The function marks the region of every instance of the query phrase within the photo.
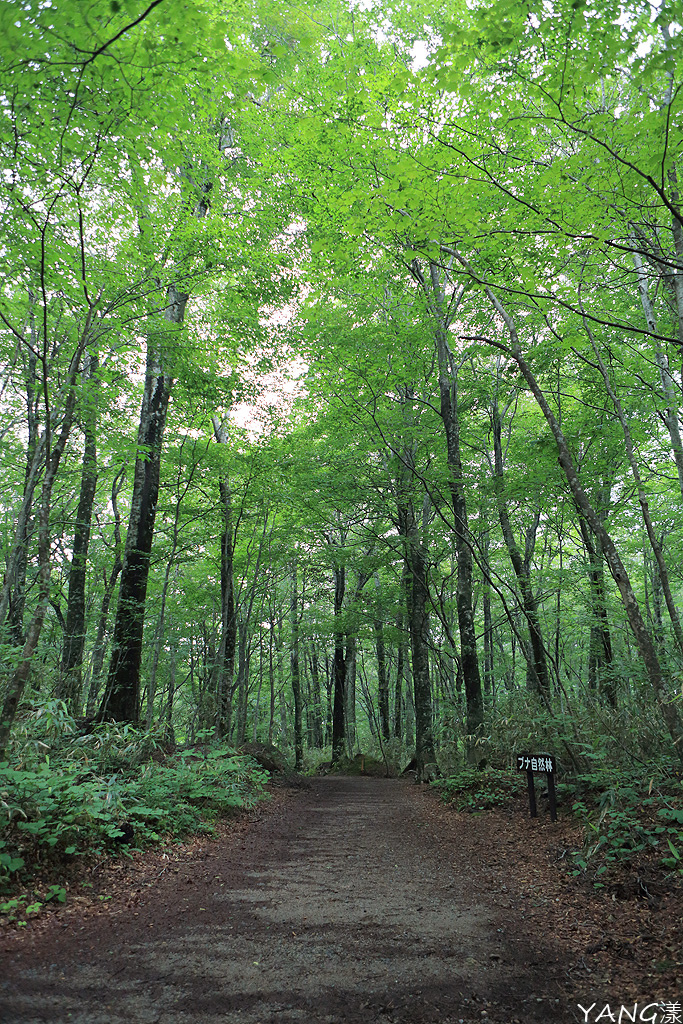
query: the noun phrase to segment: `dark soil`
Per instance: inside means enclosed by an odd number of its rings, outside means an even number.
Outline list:
[[[313,780],[308,790],[282,791],[241,823],[228,822],[221,837],[138,857],[133,863],[106,872],[88,898],[70,893],[65,907],[21,932],[0,932],[0,1021],[4,1024],[148,1024],[471,1024],[488,1020],[500,1024],[558,1024],[586,1019],[577,1006],[596,1004],[591,1021],[608,1002],[616,1018],[620,1005],[672,1002],[681,994],[680,893],[674,890],[653,900],[617,900],[613,894],[599,895],[567,878],[560,863],[573,825],[526,818],[522,808],[470,816],[440,804],[435,793],[404,780],[332,776]]]

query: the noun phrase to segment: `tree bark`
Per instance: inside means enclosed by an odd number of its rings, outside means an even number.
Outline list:
[[[28,553],[27,549],[31,531],[31,515],[36,487],[44,470],[46,458],[45,447],[46,435],[57,423],[47,424],[41,436],[37,438],[33,449],[29,446],[27,453],[27,462],[22,499],[16,515],[16,523],[12,549],[7,560],[2,591],[0,595],[0,626],[4,625],[11,610],[11,633],[15,641],[21,642],[23,633],[23,615],[25,599],[25,582]]]
[[[405,670],[405,655],[406,647],[404,634],[405,622],[404,610],[407,600],[410,582],[406,563],[404,558],[401,583],[401,598],[399,602],[399,612],[396,623],[397,631],[399,637],[397,655],[397,667],[395,689],[394,714],[394,735],[399,739],[403,739],[404,711],[403,685]]]
[[[423,279],[423,285],[428,298],[431,302],[438,362],[440,397],[440,413],[445,433],[450,492],[454,518],[454,531],[457,562],[457,578],[456,601],[460,641],[460,661],[465,690],[466,706],[467,754],[470,761],[480,759],[476,743],[482,737],[484,710],[474,625],[472,560],[460,446],[460,433],[457,372],[447,339],[448,321],[444,308],[445,300],[438,266],[430,263],[431,296]]]
[[[138,432],[138,454],[135,467],[132,500],[125,547],[112,649],[112,654],[105,691],[98,715],[99,720],[111,719],[138,724],[140,715],[140,677],[146,597],[160,479],[162,445],[169,399],[173,382],[171,376],[165,371],[163,353],[164,341],[159,335],[152,335],[148,341],[145,385]],[[177,330],[183,324],[188,295],[170,286],[167,293],[166,321]]]
[[[484,692],[486,699],[495,698],[494,651],[491,606],[491,595],[489,556],[490,539],[488,529],[485,529],[481,539],[481,547],[484,571],[483,588],[484,645]]]
[[[45,452],[45,469],[42,482],[38,527],[39,580],[37,603],[27,633],[19,661],[7,686],[0,718],[0,762],[4,759],[12,726],[32,665],[34,656],[43,627],[50,598],[51,570],[50,547],[50,512],[53,487],[64,451],[72,428],[75,405],[75,380],[90,327],[92,312],[91,307],[77,349],[72,359],[67,379],[68,390],[58,438],[52,447],[50,433],[51,412],[46,408],[46,428],[40,448]]]
[[[428,591],[426,572],[426,552],[421,548],[411,554],[411,599],[409,608],[416,734],[416,756],[418,781],[422,781],[426,765],[436,763],[433,733],[433,717],[429,663],[429,634]]]
[[[222,525],[221,540],[221,637],[215,665],[212,671],[212,685],[216,701],[216,734],[220,737],[229,737],[232,726],[232,706],[235,664],[237,649],[237,623],[234,576],[234,554],[235,540],[233,520],[232,493],[228,471],[224,468],[219,478]],[[228,418],[213,416],[212,421],[216,442],[220,445],[228,445]]]
[[[283,637],[284,623],[284,614],[281,606],[278,610],[276,642],[278,689],[280,719],[280,736],[283,743],[288,743],[288,733],[287,710],[285,695],[284,645]]]
[[[344,659],[344,687],[346,734],[346,744],[349,755],[353,756],[357,737],[356,722],[356,688],[357,666],[357,638],[355,632],[348,632],[346,636],[346,647]]]
[[[374,618],[374,624],[377,664],[378,686],[378,705],[381,735],[387,741],[390,737],[389,702],[389,688],[387,672],[383,625],[381,618]]]
[[[312,688],[312,706],[311,710],[312,720],[312,745],[316,748],[323,747],[322,703],[322,699],[318,655],[315,645],[313,645],[310,654],[310,661]]]
[[[501,303],[487,285],[485,291],[492,304],[505,323],[509,333],[511,344],[509,348],[489,339],[489,343],[508,352],[517,364],[548,424],[556,443],[560,465],[564,472],[575,503],[596,536],[600,538],[607,564],[619,590],[629,624],[635,638],[651,687],[678,756],[683,762],[683,724],[675,704],[667,689],[655,647],[644,620],[628,574],[612,538],[600,520],[581,484],[563,431],[523,354],[514,322]]]
[[[268,743],[273,745],[274,739],[275,701],[276,690],[275,684],[274,643],[275,620],[273,604],[271,604],[269,610],[269,628],[268,632],[269,640],[269,691],[270,695],[269,710]]]
[[[69,573],[66,624],[63,650],[57,696],[64,700],[74,715],[78,713],[81,701],[83,657],[86,633],[85,627],[87,560],[91,532],[92,514],[98,476],[97,453],[97,427],[99,392],[98,383],[98,361],[96,352],[86,352],[84,358],[83,380],[84,388],[82,418],[84,437],[84,451],[79,500],[77,509],[72,551],[72,560]]]
[[[395,485],[398,533],[403,545],[404,571],[408,628],[410,637],[417,776],[417,781],[423,781],[425,765],[437,763],[434,745],[432,700],[429,670],[429,592],[427,576],[428,556],[428,528],[431,503],[428,494],[422,491],[422,512],[420,522],[416,516],[414,487],[418,479],[415,462],[415,446],[412,438],[414,389],[410,385],[400,393],[404,428],[404,438]],[[406,717],[406,739],[408,743],[409,721]]]
[[[657,563],[662,588],[679,652],[683,655],[683,630],[669,582],[668,571],[650,514],[647,494],[642,481],[633,443],[630,427],[619,398],[611,382],[607,368],[595,342],[591,328],[586,321],[585,327],[604,383],[622,428],[628,460],[636,487],[643,520],[651,547]]]
[[[679,411],[674,382],[669,366],[668,358],[659,341],[654,338],[655,358],[659,371],[661,385],[667,407],[663,416],[670,438],[672,451],[676,465],[681,494],[683,497],[683,443],[681,437],[679,422]],[[657,324],[653,306],[650,298],[647,277],[640,255],[636,250],[637,242],[633,239],[634,252],[633,256],[637,277],[639,294],[643,311],[649,330],[653,335],[657,335]]]
[[[120,514],[118,508],[118,496],[123,485],[125,466],[116,476],[112,484],[111,501],[114,518],[114,560],[108,577],[104,571],[103,591],[96,638],[93,653],[93,660],[86,704],[86,717],[91,719],[95,715],[105,655],[105,637],[110,605],[123,564]]]
[[[517,545],[510,520],[504,493],[504,473],[501,432],[501,423],[497,395],[494,395],[491,406],[494,452],[494,488],[499,518],[504,539],[522,597],[522,604],[527,624],[532,655],[530,665],[534,688],[547,702],[550,698],[550,687],[545,650],[535,597],[526,558],[523,559]]]
[[[339,565],[334,567],[334,615],[335,621],[334,644],[334,678],[332,728],[332,764],[338,763],[344,756],[346,751],[345,678],[344,634],[341,625],[341,619],[346,583],[346,575],[344,566]]]
[[[291,617],[291,627],[292,633],[290,653],[291,681],[294,703],[294,731],[295,771],[302,771],[303,765],[302,695],[301,691],[299,649],[299,601],[297,577],[297,565],[295,559],[292,566]]]
[[[182,483],[182,456],[185,445],[184,440],[180,447],[178,468],[175,486],[174,513],[170,552],[167,557],[161,593],[160,608],[154,642],[152,663],[147,688],[146,713],[146,728],[150,730],[153,720],[159,663],[164,640],[167,601],[170,584],[171,573],[176,566],[176,558],[179,546],[180,528],[180,518],[183,501],[191,485],[198,464],[193,458],[186,480]]]
[[[324,746],[331,745],[332,741],[333,698],[334,682],[334,677],[333,661],[331,664],[329,657],[326,652],[325,661],[325,681],[326,703],[325,723]]]
[[[397,650],[396,677],[395,684],[394,697],[393,735],[400,741],[403,737],[403,683],[404,671],[405,645],[400,639]],[[402,620],[399,627],[403,628]]]
[[[250,647],[249,640],[249,616],[242,611],[237,617],[238,644],[237,649],[237,656],[238,665],[236,689],[237,693],[237,704],[236,745],[240,746],[245,742],[246,736],[249,686]]]
[[[424,514],[422,537],[412,506],[412,501],[407,501],[399,512],[399,518],[403,523],[403,532],[405,543],[405,558],[408,571],[408,596],[407,606],[411,651],[414,704],[417,781],[423,781],[426,764],[437,763],[434,745],[432,700],[429,667],[429,594],[427,576],[428,551],[424,536]],[[425,511],[429,498],[425,495]]]
[[[34,525],[31,513],[34,492],[37,481],[34,465],[40,466],[40,457],[36,458],[36,451],[39,440],[39,414],[36,371],[38,362],[35,353],[29,349],[25,365],[25,377],[27,425],[26,464],[24,479],[24,497],[16,525],[14,559],[14,573],[10,571],[12,555],[7,568],[2,598],[9,600],[4,612],[0,609],[0,625],[3,621],[6,612],[10,643],[21,648],[25,642],[24,627],[24,617],[26,597],[26,581],[28,565],[28,552]],[[34,347],[36,343],[36,331],[32,321],[31,335]]]
[[[589,688],[597,690],[611,707],[616,708],[617,698],[613,667],[613,655],[605,591],[603,568],[603,554],[599,538],[594,538],[591,529],[579,513],[579,524],[582,537],[589,559],[589,580],[593,619],[591,626],[589,649]]]

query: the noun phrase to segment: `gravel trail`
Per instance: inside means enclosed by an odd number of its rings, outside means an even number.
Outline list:
[[[558,980],[542,961],[556,961],[545,938],[535,950],[515,936],[515,907],[505,910],[487,889],[483,864],[461,856],[457,829],[441,834],[430,795],[403,781],[335,776],[314,780],[309,790],[297,791],[265,811],[237,835],[206,843],[202,853],[153,879],[132,904],[93,918],[58,920],[37,937],[12,949],[0,977],[0,1021],[4,1024],[320,1024],[464,1024],[486,1021],[555,1024],[576,1020],[576,1004],[569,1005]]]

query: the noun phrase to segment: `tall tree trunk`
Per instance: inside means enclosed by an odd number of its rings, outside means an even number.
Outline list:
[[[356,715],[357,693],[357,663],[358,641],[357,627],[355,624],[352,630],[346,631],[346,650],[344,660],[344,685],[347,746],[350,755],[352,755],[357,743],[357,724]],[[370,577],[370,573],[359,571],[354,589],[349,603],[352,609],[357,607],[361,594]]]
[[[240,746],[245,742],[247,721],[249,683],[249,664],[250,660],[249,637],[249,621],[247,616],[243,611],[237,618],[238,638],[237,705],[237,716],[236,745]]]
[[[57,695],[66,702],[72,712],[78,713],[81,700],[83,657],[86,631],[85,627],[87,560],[91,532],[92,514],[98,476],[97,455],[97,425],[99,394],[97,353],[85,352],[84,361],[83,380],[84,388],[82,418],[84,437],[84,453],[79,497],[72,549],[72,559],[69,573],[66,626]]]
[[[221,638],[213,675],[213,688],[216,695],[216,732],[219,737],[229,737],[232,726],[232,705],[235,663],[237,648],[237,622],[235,600],[234,567],[234,548],[235,544],[232,503],[232,492],[227,468],[220,473],[219,490],[221,502],[222,531],[221,536]],[[228,417],[219,420],[215,415],[212,420],[216,440],[219,445],[228,445]]]
[[[433,717],[429,668],[429,593],[427,577],[428,551],[428,528],[431,503],[428,495],[423,490],[422,521],[418,522],[415,507],[415,484],[417,477],[415,462],[415,446],[412,438],[414,389],[410,386],[405,388],[401,396],[401,402],[405,434],[395,486],[398,532],[403,544],[408,629],[410,638],[414,709],[417,781],[423,781],[425,765],[436,763],[433,732]],[[409,735],[409,721],[406,717],[406,742]]]
[[[491,595],[489,553],[490,541],[488,528],[481,537],[481,547],[484,571],[483,588],[484,650],[484,694],[487,699],[495,699],[494,653],[491,605]]]
[[[305,709],[305,745],[309,750],[314,746],[313,731],[313,703],[310,670],[310,664],[308,654],[307,645],[303,644],[301,648],[303,652],[303,661],[299,663],[303,673],[303,705]]]
[[[414,749],[416,744],[415,729],[415,708],[413,694],[412,674],[410,660],[409,658],[404,661],[404,669],[406,681],[405,698],[405,745],[408,750]]]
[[[646,625],[628,574],[612,538],[600,520],[580,482],[566,439],[560,425],[523,354],[514,321],[489,287],[485,285],[485,292],[507,327],[511,344],[509,348],[491,339],[487,339],[493,346],[508,352],[517,364],[543,414],[556,442],[560,464],[564,472],[575,503],[595,534],[600,539],[607,564],[618,588],[630,627],[636,640],[645,669],[655,697],[679,758],[683,761],[683,726],[678,710],[669,693],[662,672],[655,646]],[[470,266],[457,254],[469,271]]]
[[[380,603],[379,614],[375,618],[373,623],[374,627],[376,648],[378,684],[378,705],[381,735],[386,740],[390,739],[389,697],[389,683],[387,673],[386,656],[384,638],[384,626],[382,618],[382,607]],[[379,601],[380,587],[379,578],[375,577],[375,583]]]
[[[148,730],[152,725],[156,692],[156,683],[161,653],[164,639],[166,610],[171,574],[176,565],[176,557],[179,545],[180,519],[183,500],[191,486],[198,463],[193,459],[186,481],[182,482],[182,463],[185,440],[180,445],[178,469],[176,478],[173,527],[171,537],[171,549],[167,557],[161,594],[160,610],[155,635],[152,663],[147,689],[146,726]]]
[[[163,353],[166,341],[160,334],[153,334],[148,340],[145,384],[138,433],[138,456],[136,460],[131,507],[127,532],[109,671],[104,695],[98,714],[100,721],[108,718],[138,724],[140,713],[140,678],[146,597],[160,479],[162,445],[169,399],[173,382],[171,376],[165,371]],[[170,285],[167,294],[166,320],[178,330],[183,323],[189,296]]]
[[[272,745],[274,741],[275,699],[276,690],[275,683],[274,644],[275,620],[273,605],[270,606],[269,629],[268,633],[269,639],[269,690],[270,694],[269,709],[268,743]]]
[[[334,687],[334,673],[333,662],[331,663],[328,655],[326,652],[325,661],[325,675],[326,705],[324,746],[331,745],[332,741],[333,713],[333,705],[334,699],[333,695]]]
[[[666,650],[664,628],[662,614],[662,602],[663,590],[661,582],[661,577],[656,562],[651,566],[652,582],[653,622],[653,630],[655,639],[662,658],[666,663]],[[661,542],[662,551],[664,546],[664,539]]]
[[[445,432],[450,492],[454,517],[454,530],[457,561],[457,579],[456,602],[460,640],[461,669],[465,688],[466,708],[467,751],[469,760],[478,760],[477,742],[482,735],[484,710],[474,625],[472,560],[460,444],[460,434],[457,369],[448,344],[448,320],[445,310],[445,300],[438,266],[430,263],[431,293],[420,273],[427,296],[431,303],[439,371],[440,413]]]
[[[426,553],[422,548],[411,555],[411,569],[412,581],[409,611],[416,735],[416,756],[418,781],[422,781],[425,766],[436,762],[433,733],[433,716],[429,667],[429,632],[428,591],[426,572]]]
[[[164,579],[162,587],[161,602],[154,642],[152,664],[146,694],[146,729],[150,729],[154,719],[154,708],[157,686],[157,678],[161,652],[165,640],[166,608],[171,572],[175,565],[177,538],[175,538],[172,551],[168,559],[164,575]]]
[[[311,678],[312,684],[312,745],[317,748],[323,747],[322,701],[318,654],[315,646],[313,644],[310,655]]]
[[[252,739],[254,743],[257,741],[258,727],[260,716],[260,701],[263,683],[263,642],[262,631],[259,629],[259,665],[258,684],[252,724]]]
[[[393,735],[398,739],[403,739],[403,693],[404,659],[405,646],[402,640],[398,644],[396,675],[394,697],[394,712]]]
[[[408,590],[410,583],[407,566],[404,559],[401,583],[401,591],[402,597],[399,603],[399,612],[396,623],[398,637],[397,662],[397,670],[395,688],[394,715],[394,735],[399,739],[403,739],[403,729],[404,719],[403,710],[404,706],[403,685],[406,661],[405,657],[406,647],[404,630],[405,626],[404,610],[408,597]]]
[[[291,622],[292,636],[290,654],[291,680],[294,703],[294,730],[295,770],[300,771],[303,767],[302,699],[301,690],[299,655],[299,601],[297,577],[297,565],[295,560],[292,567]]]
[[[14,574],[10,570],[12,554],[9,559],[2,597],[2,605],[5,610],[0,610],[0,626],[7,614],[9,641],[17,647],[22,647],[25,641],[24,620],[29,547],[34,527],[34,520],[31,515],[34,490],[37,482],[36,468],[42,469],[40,453],[36,453],[39,440],[39,395],[37,385],[37,358],[34,351],[29,349],[25,362],[26,416],[27,433],[26,464],[24,479],[24,497],[16,524],[14,558]],[[32,323],[31,336],[35,348],[37,339],[35,327]],[[8,605],[4,606],[4,599],[8,599]]]
[[[338,763],[344,756],[346,751],[345,678],[344,636],[341,624],[341,617],[345,592],[346,580],[345,568],[337,565],[334,569],[334,614],[335,620],[334,645],[334,680],[332,730],[332,763]]]
[[[346,634],[346,648],[344,660],[344,689],[345,705],[346,739],[347,748],[351,757],[353,755],[357,737],[356,720],[356,689],[357,667],[357,636],[355,632]]]
[[[285,695],[284,641],[283,640],[284,618],[282,608],[278,608],[277,633],[277,642],[276,646],[277,658],[278,693],[279,701],[280,723],[280,736],[283,743],[288,743],[288,733],[287,710]]]
[[[433,731],[433,716],[429,664],[429,594],[427,576],[428,551],[425,538],[428,498],[425,494],[424,500],[422,537],[414,513],[411,501],[406,504],[400,518],[404,521],[405,557],[409,575],[408,602],[408,622],[410,637],[415,721],[417,780],[422,782],[426,764],[436,764]]]
[[[616,689],[613,668],[613,655],[606,600],[603,567],[603,555],[599,537],[595,539],[589,526],[580,514],[579,525],[589,560],[589,583],[591,595],[592,618],[589,647],[589,687],[597,689],[611,707],[616,708],[617,704]]]
[[[109,576],[103,571],[103,591],[97,631],[93,654],[93,660],[86,704],[86,718],[94,718],[97,704],[106,648],[105,639],[110,605],[123,564],[121,529],[121,521],[118,505],[118,497],[124,480],[125,466],[117,474],[112,484],[111,501],[114,518],[114,559]]]
[[[15,517],[15,531],[11,550],[7,559],[2,590],[0,594],[0,628],[6,623],[11,608],[12,612],[10,620],[11,633],[15,641],[21,642],[23,633],[23,616],[25,597],[25,582],[28,552],[27,550],[31,532],[31,517],[35,491],[46,464],[46,444],[47,438],[58,424],[56,411],[52,411],[41,435],[37,438],[32,449],[30,442],[27,451],[27,465],[25,474],[23,495]]]
[[[670,437],[672,451],[676,465],[681,494],[683,497],[683,443],[681,437],[679,422],[679,410],[674,380],[671,373],[667,356],[658,339],[654,336],[655,360],[658,367],[663,394],[666,402],[666,408],[663,418]],[[634,264],[637,277],[638,289],[642,307],[649,330],[653,336],[657,335],[657,324],[653,306],[650,298],[647,277],[638,249],[638,241],[632,238]],[[678,301],[680,289],[673,289],[675,300]],[[683,314],[683,304],[679,313]],[[683,324],[683,315],[679,322]],[[681,272],[674,272],[677,277]]]
[[[535,597],[526,558],[523,559],[517,545],[509,516],[504,493],[504,474],[500,415],[498,406],[497,395],[494,395],[491,408],[494,451],[494,487],[498,512],[504,539],[522,598],[522,605],[528,628],[532,659],[529,663],[534,688],[547,702],[550,698],[550,686],[544,645]]]
[[[78,347],[72,359],[67,378],[68,390],[59,433],[56,442],[52,445],[50,425],[51,421],[50,409],[46,407],[46,426],[42,445],[36,446],[44,452],[45,460],[38,525],[39,584],[37,601],[18,663],[8,683],[0,716],[0,762],[4,759],[12,726],[32,665],[34,656],[42,630],[50,598],[51,570],[50,547],[50,512],[53,487],[64,451],[72,428],[75,405],[75,381],[90,327],[93,310],[91,306]]]
[[[611,383],[609,373],[595,341],[590,326],[586,320],[585,326],[605,387],[613,404],[623,432],[627,456],[636,487],[643,520],[651,547],[657,563],[662,588],[679,652],[683,655],[683,629],[669,583],[668,571],[650,514],[647,493],[642,481],[633,443],[630,427],[619,398]]]

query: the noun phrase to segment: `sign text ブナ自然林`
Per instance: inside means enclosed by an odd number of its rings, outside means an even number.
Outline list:
[[[556,770],[555,758],[550,755],[541,754],[535,755],[521,754],[517,756],[517,766],[518,770],[546,773],[554,773]]]

